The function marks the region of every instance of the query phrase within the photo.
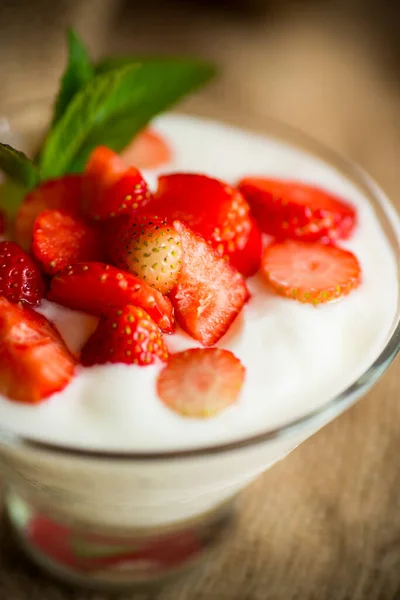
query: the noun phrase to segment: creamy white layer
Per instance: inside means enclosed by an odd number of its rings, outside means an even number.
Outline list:
[[[207,420],[196,420],[181,417],[165,407],[157,397],[154,386],[159,367],[140,367],[120,365],[109,365],[80,370],[78,376],[63,392],[36,406],[18,404],[0,396],[0,426],[36,438],[82,447],[134,450],[156,450],[202,446],[238,439],[290,421],[325,403],[359,377],[379,354],[388,339],[398,302],[398,278],[394,256],[371,206],[355,186],[330,166],[287,145],[215,122],[180,116],[163,116],[155,125],[168,139],[174,151],[174,161],[162,171],[181,171],[202,172],[234,183],[242,176],[252,174],[293,178],[320,185],[343,197],[356,206],[359,217],[359,225],[352,239],[342,245],[356,253],[363,268],[363,284],[347,298],[332,304],[316,308],[281,298],[268,288],[258,276],[248,281],[252,299],[219,345],[230,349],[241,359],[247,370],[247,377],[239,402],[218,416]],[[73,351],[80,349],[98,321],[94,318],[45,302],[40,310],[55,323]],[[166,339],[171,351],[196,346],[195,341],[181,331]],[[149,171],[148,178],[154,184],[158,173]]]

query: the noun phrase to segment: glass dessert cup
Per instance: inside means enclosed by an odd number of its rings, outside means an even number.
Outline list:
[[[0,462],[5,483],[5,502],[6,512],[16,538],[28,554],[46,570],[70,582],[105,589],[116,589],[160,583],[186,571],[206,557],[228,529],[233,517],[236,496],[255,478],[352,405],[374,385],[391,363],[400,348],[400,307],[397,308],[388,342],[371,366],[344,391],[317,409],[280,427],[241,440],[211,446],[162,452],[113,452],[62,447],[25,438],[0,428]],[[395,211],[379,188],[356,166],[344,160],[301,133],[275,121],[255,121],[247,116],[228,116],[224,109],[218,114],[214,105],[207,115],[271,136],[320,158],[345,175],[369,200],[391,246],[400,271],[399,235],[400,225]],[[11,111],[10,121],[14,131],[20,131],[27,143],[35,143],[48,116],[47,106],[35,104]]]

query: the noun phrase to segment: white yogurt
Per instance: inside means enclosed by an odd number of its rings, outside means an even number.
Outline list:
[[[247,370],[246,379],[239,402],[216,417],[206,420],[198,420],[181,417],[165,407],[155,393],[155,383],[159,368],[111,365],[83,369],[65,390],[37,406],[18,404],[0,396],[0,425],[34,438],[82,447],[134,450],[180,449],[236,440],[285,423],[318,407],[343,390],[365,371],[382,350],[390,334],[398,302],[398,277],[395,259],[373,210],[359,190],[333,168],[311,156],[276,141],[213,122],[180,116],[164,116],[156,125],[170,142],[175,154],[174,161],[163,170],[201,172],[235,183],[242,176],[253,174],[294,178],[320,185],[345,198],[358,209],[359,225],[351,240],[341,245],[356,253],[363,268],[363,282],[359,289],[341,301],[316,308],[279,297],[257,276],[248,281],[252,297],[235,323],[218,345],[230,349],[240,358]],[[80,349],[96,325],[95,318],[44,302],[40,310],[55,323],[73,352]],[[166,338],[169,348],[173,351],[196,346],[196,342],[181,331]],[[145,173],[153,185],[157,173]]]

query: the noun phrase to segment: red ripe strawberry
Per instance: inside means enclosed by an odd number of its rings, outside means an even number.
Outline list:
[[[171,161],[172,157],[172,152],[169,146],[163,137],[153,129],[145,129],[135,137],[128,147],[122,152],[121,157],[126,164],[135,166],[140,169],[155,169]]]
[[[53,562],[57,562],[64,566],[75,569],[82,568],[82,557],[74,555],[73,546],[74,540],[72,539],[73,535],[72,530],[68,527],[49,520],[46,516],[39,515],[32,518],[27,525],[26,534],[30,543],[42,554],[49,557]]]
[[[144,205],[149,201],[150,195],[147,185],[139,170],[134,167],[127,167],[118,154],[103,146],[98,146],[89,157],[84,176],[84,186],[83,209],[90,218],[97,220],[103,220],[123,214],[131,213]]]
[[[356,223],[356,213],[354,208],[330,193],[316,187],[298,182],[277,180],[262,178],[245,178],[239,184],[239,188],[248,201],[262,231],[278,238],[291,238],[306,241],[323,241],[349,237]]]
[[[122,309],[115,309],[101,319],[95,332],[89,339],[82,351],[81,361],[84,366],[91,366],[96,364],[117,363],[134,364],[144,366],[161,361],[166,362],[168,358],[168,352],[159,329],[149,315],[142,309],[128,304]]]
[[[182,249],[179,236],[173,226],[167,224],[166,220],[158,217],[143,215],[137,215],[122,224],[115,236],[114,242],[111,247],[110,252],[113,263],[118,266],[133,273],[164,294],[169,294],[177,282],[181,268]]]
[[[243,277],[227,262],[218,256],[205,240],[193,232],[181,222],[175,221],[174,226],[180,237],[183,251],[181,275],[176,286],[171,294],[171,300],[175,309],[176,317],[181,327],[195,339],[205,346],[213,346],[226,333],[230,326],[242,309],[244,304],[250,297]]]
[[[48,299],[70,308],[98,316],[107,315],[111,308],[121,308],[128,304],[132,304],[144,309],[164,332],[171,333],[174,327],[173,311],[170,301],[159,292],[140,279],[131,274],[102,263],[96,262],[92,263],[80,263],[70,266],[64,271],[58,274],[52,279]]]
[[[348,294],[361,283],[361,268],[357,258],[350,252],[331,245],[287,240],[275,243],[265,248],[262,263],[262,271],[267,280],[279,294],[306,303],[318,304],[331,301]]]
[[[184,416],[198,418],[204,418],[214,416],[232,404],[237,400],[244,382],[245,374],[245,369],[238,358],[230,351],[218,348],[197,349],[199,348],[184,351],[171,356],[167,366],[163,370],[159,376],[157,383],[157,391],[161,400],[174,411]]]
[[[241,273],[246,277],[249,277],[255,274],[260,269],[262,252],[262,238],[260,230],[257,223],[253,217],[250,217],[250,228],[247,240],[243,248],[238,248],[231,253],[229,261]]]
[[[54,393],[62,390],[74,376],[75,361],[55,328],[45,317],[28,307],[11,303],[5,298],[0,298],[0,337],[2,341],[0,348],[0,393],[13,400],[30,403],[37,403]]]
[[[23,251],[15,242],[4,241],[0,243],[0,296],[4,296],[10,301],[15,303],[22,301],[33,306],[39,305],[44,295],[45,287],[42,277],[36,265],[30,256]]]
[[[78,175],[67,175],[61,178],[44,182],[26,196],[17,213],[14,226],[14,236],[16,241],[26,250],[30,250],[33,234],[33,225],[36,217],[46,209],[56,209],[65,210],[72,214],[78,214],[81,199],[82,187],[82,176]]]
[[[32,253],[46,274],[52,275],[64,269],[71,264],[82,261],[95,261],[102,258],[100,234],[93,226],[88,224],[79,217],[57,210],[48,209],[42,212],[34,221],[33,232]]]
[[[227,257],[233,265],[246,276],[252,275],[259,269],[261,258],[261,235],[256,224],[251,219],[248,205],[242,194],[227,184],[204,175],[194,174],[174,174],[160,176],[158,189],[155,197],[146,208],[146,212],[161,215],[171,221],[177,219],[188,225],[192,230],[201,235],[213,246],[219,256]]]

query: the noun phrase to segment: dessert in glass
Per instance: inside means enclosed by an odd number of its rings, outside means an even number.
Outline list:
[[[80,173],[57,173],[34,184],[23,198],[1,244],[0,459],[6,485],[6,512],[19,542],[37,563],[70,582],[113,589],[160,582],[185,571],[205,557],[229,528],[238,494],[254,479],[355,402],[384,372],[399,349],[399,220],[387,197],[360,169],[295,130],[274,121],[261,122],[241,117],[236,125],[223,110],[223,120],[173,113],[161,115],[119,155],[103,144],[92,149]],[[42,131],[36,122],[22,127],[28,106],[9,115],[11,144],[18,134],[23,145]]]

